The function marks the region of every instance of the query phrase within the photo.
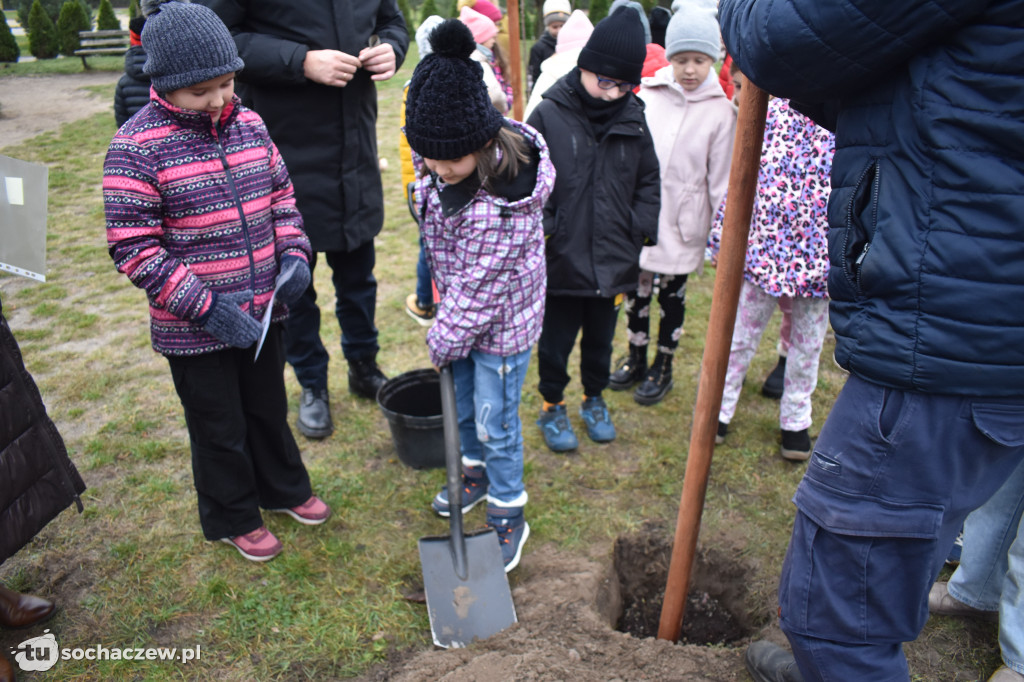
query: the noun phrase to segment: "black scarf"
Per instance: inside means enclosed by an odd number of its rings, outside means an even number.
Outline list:
[[[575,92],[581,101],[584,114],[590,122],[597,140],[600,142],[625,108],[633,94],[631,91],[624,96],[612,101],[608,101],[592,97],[586,90],[581,81],[581,73],[579,68],[575,67],[566,77],[567,83]]]

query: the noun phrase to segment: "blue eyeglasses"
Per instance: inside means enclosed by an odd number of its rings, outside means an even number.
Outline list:
[[[602,77],[602,76],[595,74],[598,82],[599,89],[604,90],[610,90],[616,88],[622,93],[624,94],[635,88],[638,84],[626,82],[627,81],[618,81]]]

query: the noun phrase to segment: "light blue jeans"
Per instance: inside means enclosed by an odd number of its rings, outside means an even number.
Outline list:
[[[504,357],[488,354],[474,350],[467,358],[455,361],[451,364],[455,388],[462,458],[464,466],[486,466],[489,483],[487,503],[502,507],[521,507],[526,504],[527,496],[523,481],[524,468],[522,426],[519,415],[520,398],[531,354],[530,350]]]
[[[990,499],[967,517],[964,527],[964,540],[961,562],[948,583],[948,592],[958,600],[976,608],[991,611],[999,610],[999,640],[1004,663],[1017,673],[1024,674],[1024,560],[1024,532],[1020,523],[1024,506],[1024,465],[1022,463]]]

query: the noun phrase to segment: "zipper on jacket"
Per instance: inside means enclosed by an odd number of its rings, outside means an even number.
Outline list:
[[[876,227],[868,232],[865,225],[865,242],[854,258],[853,264],[850,269],[855,287],[859,293],[861,282],[861,267],[869,252],[877,230],[877,209],[880,184],[880,165],[876,159],[862,172],[854,188],[854,192],[851,198],[847,213],[847,229],[843,240],[848,244],[850,240],[850,231],[854,223],[854,205],[862,185],[868,175],[872,174],[871,182],[870,203],[872,214],[870,220]],[[844,253],[848,250],[844,244]]]
[[[253,293],[253,298],[250,304],[250,315],[255,316],[255,261],[247,223],[242,202],[237,190],[224,149],[221,142],[221,130],[219,125],[214,127],[214,142],[226,174],[226,179],[234,201],[239,212],[243,234],[246,242],[250,273],[250,288]]]

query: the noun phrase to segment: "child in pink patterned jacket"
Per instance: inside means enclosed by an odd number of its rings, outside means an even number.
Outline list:
[[[748,242],[745,270],[720,411],[717,442],[723,441],[735,411],[746,372],[780,296],[789,296],[792,301],[792,326],[780,408],[781,456],[798,462],[809,458],[812,446],[808,430],[811,424],[811,398],[817,382],[818,363],[828,325],[827,277],[829,268],[826,239],[827,229],[826,210],[829,196],[831,165],[835,147],[834,135],[792,108],[787,100],[775,98],[769,105],[754,211]],[[723,214],[720,206],[712,236],[713,249],[717,246]]]
[[[431,33],[432,53],[417,65],[407,95],[405,133],[411,148],[423,157],[430,174],[417,181],[423,241],[440,298],[434,324],[426,335],[431,361],[437,367],[450,365],[454,379],[463,465],[463,512],[487,498],[487,523],[498,532],[506,573],[518,565],[529,530],[523,511],[528,498],[523,481],[523,440],[518,408],[532,347],[540,335],[545,304],[546,274],[542,213],[554,183],[554,170],[545,140],[529,126],[503,118],[491,104],[478,67],[469,57],[475,48],[471,31],[457,20],[447,20]],[[446,489],[433,498],[432,508],[443,517],[451,513]]]
[[[200,520],[206,539],[231,544],[247,559],[265,562],[280,553],[282,545],[264,525],[259,508],[285,513],[306,525],[322,524],[330,514],[328,506],[312,493],[310,480],[288,425],[281,324],[288,305],[308,286],[310,249],[285,165],[258,114],[242,106],[234,93],[234,73],[243,67],[231,35],[214,12],[202,5],[166,0],[151,4],[141,39],[148,55],[144,70],[152,79],[151,101],[114,136],[105,159],[103,187],[109,251],[119,270],[148,295],[153,349],[166,356],[187,421]],[[271,306],[269,328],[261,325]]]

